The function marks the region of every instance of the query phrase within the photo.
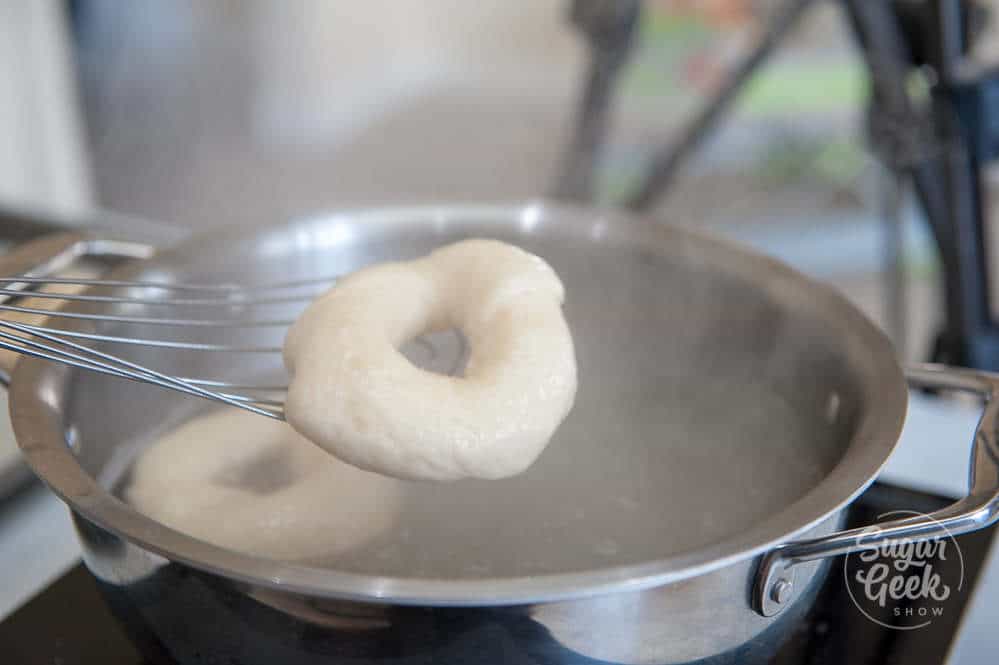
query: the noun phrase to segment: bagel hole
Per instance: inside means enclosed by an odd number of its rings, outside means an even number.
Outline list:
[[[468,355],[467,342],[461,332],[457,329],[452,328],[447,330],[422,334],[408,341],[401,347],[400,352],[415,366],[426,371],[448,376],[463,377]]]

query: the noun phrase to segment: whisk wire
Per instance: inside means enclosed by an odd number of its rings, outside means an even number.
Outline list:
[[[231,327],[235,328],[258,327],[285,327],[290,325],[293,321],[285,319],[264,319],[260,320],[246,319],[206,319],[174,318],[144,317],[59,311],[5,304],[0,304],[0,311],[7,311],[52,317],[82,320],[150,325],[196,327]]]
[[[280,402],[269,401],[258,406],[257,400],[207,390],[177,378],[104,352],[60,338],[52,334],[36,331],[29,334],[52,343],[47,345],[30,338],[0,331],[0,346],[16,352],[34,356],[113,376],[154,384],[162,387],[224,403],[274,418],[283,419],[283,409],[277,410],[265,407],[280,406]],[[16,330],[23,333],[27,332],[22,324],[0,320],[0,327]],[[80,353],[62,350],[53,344],[65,346]]]
[[[312,293],[298,294],[290,296],[246,299],[238,299],[234,297],[212,298],[138,298],[126,296],[108,296],[77,294],[66,294],[32,291],[29,297],[44,299],[52,299],[77,302],[89,302],[113,304],[134,304],[164,306],[252,306],[270,305],[309,301],[318,294]],[[5,296],[23,297],[27,294],[23,290],[6,288],[0,288],[0,295]]]
[[[133,324],[205,329],[278,328],[290,325],[292,320],[276,318],[209,318],[133,316],[106,313],[54,310],[0,303],[0,313],[13,312],[45,317],[45,324],[22,323],[0,319],[0,348],[102,374],[151,384],[178,392],[226,404],[272,418],[283,419],[283,398],[288,388],[283,385],[227,381],[214,378],[196,378],[175,376],[94,348],[84,343],[118,344],[176,350],[239,353],[280,353],[281,346],[261,344],[250,345],[146,338],[54,327],[47,322],[51,319],[102,324]],[[238,310],[257,305],[283,305],[310,300],[315,294],[294,292],[305,287],[334,283],[337,277],[325,277],[250,287],[227,284],[211,285],[140,281],[29,277],[0,278],[0,301],[21,297],[36,297],[67,302],[118,305],[214,306]],[[21,290],[9,287],[24,284],[39,287],[51,284],[173,291],[204,292],[207,296],[151,298],[146,296],[134,298],[127,295],[65,294]]]
[[[33,329],[43,332],[57,332],[60,336],[94,341],[163,348],[194,351],[226,352],[239,353],[281,353],[281,346],[243,345],[206,343],[119,336],[34,326],[30,324],[21,324],[29,329]]]
[[[166,290],[191,291],[220,291],[229,292],[250,291],[255,292],[270,291],[319,285],[329,285],[338,280],[339,276],[329,276],[248,286],[233,284],[200,284],[135,280],[110,280],[86,278],[67,278],[15,276],[13,277],[0,277],[0,284],[20,283],[46,285],[59,284],[66,285],[114,287],[123,288],[148,288]]]

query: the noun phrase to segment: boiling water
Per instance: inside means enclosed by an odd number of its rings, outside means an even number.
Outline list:
[[[828,473],[842,452],[827,442],[814,418],[806,418],[766,386],[732,376],[727,380],[668,376],[640,385],[601,385],[599,391],[582,384],[574,410],[536,464],[519,477],[492,481],[469,480],[445,484],[400,481],[402,500],[370,509],[393,511],[388,527],[352,550],[325,557],[305,557],[311,562],[354,572],[393,576],[463,578],[533,575],[643,562],[697,549],[746,531],[808,492]],[[259,496],[296,482],[285,465],[264,461],[242,474],[236,469],[224,479],[228,485],[241,483]],[[308,510],[356,513],[358,507],[346,493],[338,501],[313,504]],[[232,411],[232,417],[241,421],[248,437],[258,417]],[[213,454],[209,437],[200,448],[206,457]]]
[[[826,475],[837,459],[830,450],[812,446],[816,432],[785,401],[757,386],[687,379],[660,383],[658,407],[622,392],[616,402],[590,402],[583,392],[574,409],[591,412],[584,425],[576,425],[571,415],[538,462],[521,476],[497,481],[463,481],[448,485],[410,484],[400,527],[375,547],[329,562],[339,567],[374,573],[433,577],[530,575],[641,562],[696,549],[748,529],[806,493]]]

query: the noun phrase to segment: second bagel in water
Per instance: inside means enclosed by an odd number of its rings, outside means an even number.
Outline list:
[[[451,244],[413,261],[378,264],[351,274],[311,304],[291,328],[284,343],[284,361],[292,376],[286,404],[286,419],[299,432],[344,461],[378,473],[409,479],[452,480],[468,477],[501,478],[522,472],[537,458],[573,405],[577,376],[572,339],[561,309],[565,290],[552,268],[537,256],[496,240],[473,239]],[[404,343],[423,334],[454,328],[461,332],[471,350],[462,376],[446,376],[421,369],[409,362],[399,350]]]

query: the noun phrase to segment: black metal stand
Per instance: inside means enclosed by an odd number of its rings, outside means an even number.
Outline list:
[[[969,72],[964,64],[971,33],[968,17],[973,7],[963,0],[925,0],[921,2],[878,0],[843,0],[871,73],[870,140],[873,148],[887,167],[912,180],[938,248],[943,282],[945,323],[930,352],[934,361],[992,370],[999,370],[999,330],[992,319],[989,274],[985,240],[986,212],[981,187],[982,135],[989,122],[988,91],[996,87],[991,77]],[[934,79],[929,100],[923,105],[911,99],[907,84],[918,67],[928,67]],[[991,112],[999,112],[994,102]]]
[[[655,152],[645,179],[631,196],[626,199],[625,205],[634,210],[646,210],[652,206],[673,182],[685,162],[713,130],[753,75],[796,24],[798,20],[816,0],[787,0],[786,4],[778,8],[773,15],[765,33],[752,50],[737,64],[719,89],[678,135],[678,141]]]
[[[639,24],[641,4],[639,0],[572,0],[569,20],[584,34],[588,44],[590,65],[584,89],[580,100],[573,139],[563,159],[559,180],[555,185],[554,196],[559,199],[586,201],[593,198],[593,179],[598,152],[605,143],[607,123],[615,83],[619,73],[631,54]]]
[[[839,0],[855,33],[871,77],[868,136],[873,150],[899,181],[912,181],[936,242],[942,267],[945,322],[931,353],[935,361],[999,371],[999,326],[993,321],[985,240],[986,214],[981,185],[981,165],[999,156],[999,69],[973,72],[965,61],[978,7],[970,0]],[[666,192],[686,160],[716,126],[748,80],[800,18],[813,0],[789,0],[774,13],[770,26],[756,47],[735,67],[726,82],[685,128],[677,141],[656,151],[652,164],[635,193],[623,202],[635,210],[648,209]],[[614,78],[629,54],[635,25],[626,30],[629,37],[612,43],[624,52],[609,54],[610,40],[594,41],[594,26],[600,13],[580,10],[606,4],[600,0],[575,0],[575,16],[591,17],[579,23],[589,35],[593,57],[590,81],[581,111],[576,140],[557,195],[584,200],[592,196],[591,177],[595,159],[604,140],[607,111]],[[914,99],[908,84],[919,71],[932,73],[929,100]],[[637,21],[637,9],[629,20]]]

